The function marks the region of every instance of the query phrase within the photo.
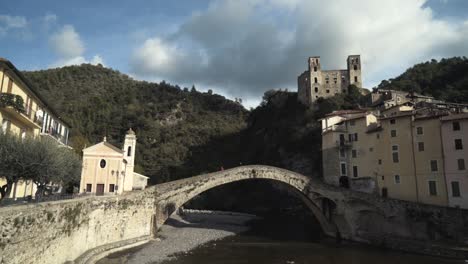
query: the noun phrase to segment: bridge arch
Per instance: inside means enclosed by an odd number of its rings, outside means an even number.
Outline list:
[[[156,230],[181,206],[198,195],[219,186],[235,182],[256,179],[268,180],[282,183],[290,187],[310,210],[318,221],[324,233],[330,236],[335,236],[339,231],[332,218],[332,212],[337,206],[335,202],[321,192],[321,186],[305,176],[286,170],[268,166],[243,166],[232,169],[204,175],[193,177],[155,186],[155,192],[157,202],[154,231]]]

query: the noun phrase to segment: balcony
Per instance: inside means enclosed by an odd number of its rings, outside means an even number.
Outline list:
[[[338,141],[338,139],[335,143],[335,147],[340,148],[350,148],[352,146],[352,142],[346,140],[344,141]]]
[[[334,125],[327,127],[323,129],[322,130],[322,134],[328,132],[341,132],[346,133],[347,131],[347,129],[345,125],[343,124],[339,124],[341,125]]]
[[[27,113],[24,107],[24,102],[22,97],[18,95],[7,93],[0,93],[0,109],[7,114],[10,118],[15,120],[21,123],[25,126],[29,128],[36,129],[41,129],[41,123],[36,116],[35,111],[29,110]]]
[[[45,132],[42,132],[41,135],[43,137],[49,138],[56,141],[60,144],[66,146],[67,146],[67,141],[66,137],[65,137],[61,135],[54,129],[51,129]]]

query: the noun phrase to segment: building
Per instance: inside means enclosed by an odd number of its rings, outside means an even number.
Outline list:
[[[325,98],[333,96],[340,93],[347,93],[349,85],[353,84],[359,88],[362,88],[361,67],[360,55],[349,55],[347,61],[347,69],[343,70],[322,70],[321,64],[319,56],[309,57],[308,62],[308,70],[302,73],[298,78],[298,100],[305,105],[309,105],[315,102],[320,97]]]
[[[327,183],[392,198],[410,201],[443,206],[457,206],[468,208],[468,196],[465,205],[462,195],[468,188],[467,172],[465,166],[465,158],[468,154],[463,148],[463,142],[468,141],[468,133],[463,134],[463,127],[468,127],[468,114],[455,114],[442,110],[427,108],[416,109],[405,105],[397,105],[381,111],[361,110],[334,111],[321,120],[322,124],[322,154],[324,179]]]
[[[12,63],[6,59],[0,58],[0,111],[1,131],[15,134],[23,138],[27,136],[35,137],[40,136],[50,137],[57,141],[60,145],[68,146],[69,125],[51,108],[49,103],[38,93],[36,89]],[[29,196],[34,196],[36,188],[32,182],[21,180],[13,186],[13,190],[10,194],[10,198],[15,198]],[[0,185],[5,185],[5,179],[0,178]]]
[[[372,112],[368,112],[364,110],[345,110],[343,111],[336,111],[321,119],[322,125],[322,153],[324,180],[329,184],[351,188],[367,192],[375,192],[376,188],[375,183],[374,167],[368,165],[373,162],[375,158],[373,154],[374,150],[375,141],[373,137],[369,135],[369,131],[374,131],[377,127],[377,118]]]
[[[463,113],[454,115],[446,116],[441,118],[441,136],[443,144],[444,161],[444,165],[448,195],[449,205],[455,207],[460,207],[468,210],[468,171],[467,167],[468,157],[468,113]]]
[[[93,193],[97,195],[112,194],[120,194],[124,192],[146,188],[148,177],[142,175],[134,172],[134,167],[136,144],[136,135],[131,129],[126,133],[124,144],[122,150],[116,147],[106,141],[106,138],[101,142],[83,150],[83,162],[80,186],[80,193]]]
[[[401,105],[408,105],[413,106],[419,103],[424,102],[429,103],[442,102],[437,100],[430,96],[425,96],[417,93],[394,90],[382,89],[373,89],[371,96],[371,106],[378,109],[385,109]]]

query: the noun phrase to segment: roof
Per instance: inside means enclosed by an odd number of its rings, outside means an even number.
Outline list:
[[[443,117],[440,119],[443,121],[457,120],[464,119],[468,119],[468,113],[463,113],[461,114],[454,114]]]
[[[377,118],[380,120],[392,119],[396,118],[405,117],[412,116],[414,115],[412,111],[411,113],[403,113],[396,115],[383,117]]]
[[[139,176],[137,177],[142,177],[148,179],[151,177],[145,176],[144,175],[134,172],[133,173],[133,174]]]
[[[60,116],[50,105],[47,100],[38,93],[37,90],[27,79],[10,61],[4,58],[0,57],[0,64],[2,63],[4,64],[15,73],[16,76],[27,86],[26,88],[30,90],[33,94],[35,96],[45,105],[45,108],[63,123],[69,127],[71,127],[71,125],[67,122],[63,120]]]
[[[337,110],[339,111],[334,111],[330,113],[325,115],[326,116],[328,117],[329,116],[341,115],[348,114],[365,113],[367,111],[365,110]]]
[[[91,150],[99,148],[99,146],[103,146],[107,147],[116,152],[120,153],[124,153],[124,150],[122,150],[114,146],[106,141],[101,141],[103,142],[98,143],[87,148],[83,149],[83,152],[91,151]]]

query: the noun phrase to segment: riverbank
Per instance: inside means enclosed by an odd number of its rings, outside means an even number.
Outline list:
[[[129,263],[131,264],[158,263],[174,258],[175,254],[181,255],[206,243],[244,232],[249,229],[247,222],[257,218],[253,215],[227,212],[190,210],[183,210],[180,214],[171,216],[161,228],[158,232],[157,238],[141,246],[120,252],[114,253],[104,258],[97,262],[99,264],[112,264]]]

